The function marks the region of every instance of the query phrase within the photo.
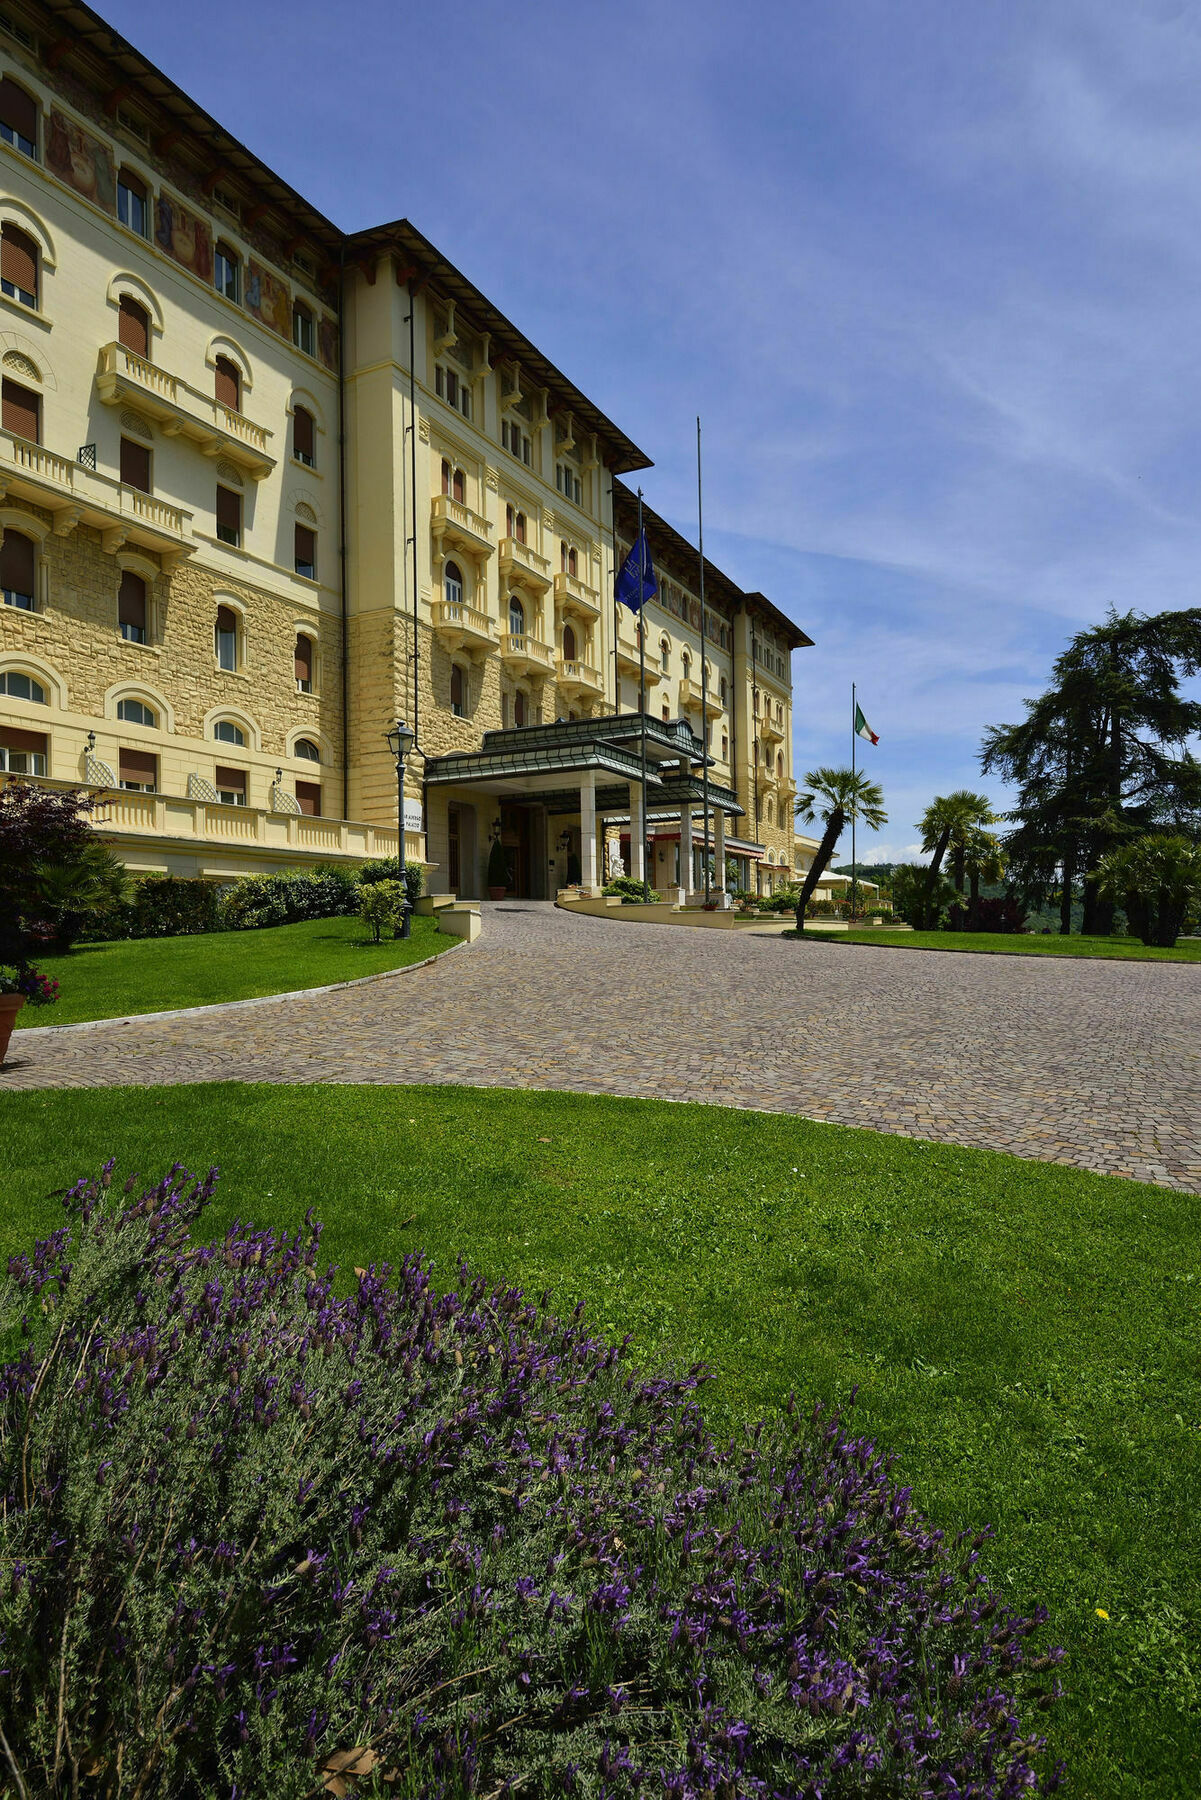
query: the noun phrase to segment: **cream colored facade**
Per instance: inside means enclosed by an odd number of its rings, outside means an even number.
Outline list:
[[[0,478],[5,604],[0,607],[0,752],[11,771],[106,793],[97,821],[133,867],[207,876],[396,852],[397,778],[383,735],[399,715],[415,726],[405,851],[434,865],[433,886],[479,896],[491,837],[502,837],[517,892],[551,894],[589,860],[585,843],[622,840],[621,806],[584,766],[620,773],[627,864],[638,865],[627,753],[610,752],[602,722],[638,706],[635,619],[611,600],[633,497],[619,480],[649,460],[406,221],[346,237],[129,49],[99,31],[81,39],[57,0],[33,2],[0,19],[0,207],[6,275],[0,295],[0,374],[5,382]],[[710,782],[727,800],[721,823],[753,886],[791,861],[791,649],[810,641],[762,595],[746,594],[707,566]],[[646,610],[650,716],[688,722],[675,792],[697,771],[701,723],[700,632],[694,550],[648,512],[663,591]],[[491,745],[518,743],[528,770],[555,721],[595,723],[571,739],[592,748],[556,754],[571,778],[495,779],[461,759]],[[696,812],[686,797],[667,818],[648,789],[653,857],[675,836],[679,884],[700,882],[677,853]]]

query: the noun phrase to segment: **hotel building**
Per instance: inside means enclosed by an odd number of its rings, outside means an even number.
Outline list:
[[[384,732],[403,716],[418,733],[407,775],[405,854],[427,861],[435,890],[482,895],[491,840],[501,838],[511,892],[548,898],[571,880],[593,886],[616,861],[642,872],[641,777],[646,767],[647,875],[658,887],[698,889],[706,788],[714,854],[733,859],[743,884],[764,889],[792,864],[791,651],[811,641],[774,605],[706,564],[703,662],[697,550],[648,508],[644,515],[661,588],[645,611],[645,715],[639,714],[638,620],[612,602],[614,569],[633,538],[636,498],[627,484],[650,460],[406,220],[344,235],[86,7],[67,0],[34,0],[0,13],[0,770],[104,794],[96,824],[131,869],[212,877],[396,853],[396,775]]]

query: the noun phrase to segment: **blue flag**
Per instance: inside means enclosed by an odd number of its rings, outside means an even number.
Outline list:
[[[636,540],[616,577],[615,598],[636,613],[658,592],[658,584],[654,572],[649,546],[644,528]]]

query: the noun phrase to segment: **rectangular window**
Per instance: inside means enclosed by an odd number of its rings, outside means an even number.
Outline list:
[[[120,480],[122,484],[146,493],[151,493],[151,453],[149,447],[134,440],[122,437],[120,444]]]
[[[296,305],[293,310],[293,344],[308,356],[314,356],[315,335],[313,314],[303,305]]]
[[[0,385],[0,416],[4,430],[35,443],[40,443],[40,396],[35,392],[5,377]]]
[[[0,83],[0,137],[30,158],[36,158],[37,106],[31,96],[6,76]]]
[[[158,760],[155,754],[137,750],[121,748],[119,752],[119,788],[134,791],[157,792],[157,772]]]
[[[310,467],[315,466],[315,432],[313,415],[304,408],[298,407],[293,411],[293,454],[297,460]]]
[[[37,247],[33,239],[18,228],[6,223],[0,235],[0,292],[32,309],[37,308]]]
[[[31,612],[36,610],[36,548],[33,540],[25,534],[9,529],[3,533],[3,543],[0,547],[0,585],[4,603],[17,609]]]
[[[141,179],[128,170],[120,170],[117,181],[117,209],[119,222],[141,237],[147,237],[149,224],[149,206],[147,190]]]
[[[215,773],[215,785],[220,803],[228,805],[246,806],[247,802],[247,772],[243,769],[217,766]]]
[[[48,772],[47,737],[43,734],[7,727],[0,727],[0,769],[10,774],[36,775],[45,776]]]
[[[214,280],[217,291],[228,299],[236,303],[239,298],[239,265],[237,257],[226,245],[218,244],[214,256]]]
[[[127,295],[122,295],[119,300],[118,315],[118,341],[124,347],[144,358],[149,358],[149,316],[144,307]]]
[[[295,785],[295,794],[301,815],[321,816],[321,784],[298,780]]]
[[[147,622],[146,585],[142,579],[131,571],[123,571],[118,600],[119,626],[121,637],[127,641],[142,643],[147,642]]]
[[[314,531],[303,525],[296,523],[294,532],[295,540],[295,569],[298,574],[310,580],[316,580],[316,535]]]
[[[297,634],[294,653],[294,669],[297,691],[311,694],[313,670],[312,640],[303,634]]]
[[[502,446],[518,459],[524,462],[527,466],[531,464],[531,444],[529,438],[516,423],[502,420],[501,433]]]
[[[242,497],[240,493],[218,485],[216,492],[216,533],[219,540],[235,547],[240,546],[242,533]]]

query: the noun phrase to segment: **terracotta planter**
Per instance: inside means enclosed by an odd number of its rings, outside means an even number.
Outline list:
[[[502,900],[505,896],[507,892],[507,887],[488,887],[487,891],[489,899],[494,902]]]
[[[20,994],[0,994],[0,1066],[5,1062],[10,1039],[18,1013],[25,1004],[25,996]]]

